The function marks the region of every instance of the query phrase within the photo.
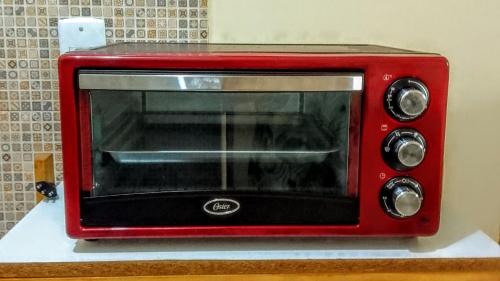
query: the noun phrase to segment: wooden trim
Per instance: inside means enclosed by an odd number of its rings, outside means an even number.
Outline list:
[[[34,164],[35,182],[44,181],[52,183],[55,183],[54,171],[54,167],[53,154],[49,153],[35,153],[34,160]],[[36,195],[36,201],[37,203],[44,199],[44,196],[37,192]]]
[[[104,277],[100,278],[86,277],[58,278],[43,278],[39,279],[35,278],[25,279],[1,279],[4,281],[18,281],[22,280],[37,281],[45,280],[50,281],[79,281],[83,280],[96,281],[154,281],[158,280],[173,281],[267,281],[370,281],[377,280],[386,281],[409,280],[432,281],[432,280],[445,281],[495,281],[499,280],[499,275],[493,272],[480,272],[468,273],[446,272],[439,273],[436,272],[432,273],[360,273],[338,274],[309,274],[287,275],[199,275],[180,276],[178,275],[168,276],[149,276],[127,277]]]
[[[264,275],[272,274],[289,275],[293,274],[304,275],[318,274],[322,275],[335,274],[345,275],[354,273],[358,274],[377,273],[424,273],[428,274],[449,272],[468,273],[486,273],[500,276],[500,258],[491,258],[487,259],[389,259],[367,260],[282,260],[264,261],[260,260],[254,261],[142,261],[108,262],[58,263],[33,263],[11,264],[0,264],[0,278],[41,278],[102,277],[135,276],[161,276],[194,275]]]

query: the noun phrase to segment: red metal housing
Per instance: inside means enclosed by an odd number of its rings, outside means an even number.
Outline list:
[[[60,93],[67,234],[72,237],[78,238],[200,237],[240,236],[412,236],[433,235],[438,229],[439,224],[448,74],[448,61],[440,55],[408,52],[348,53],[306,52],[219,52],[213,51],[191,52],[146,52],[132,46],[125,51],[101,50],[68,53],[59,58]],[[224,71],[252,70],[267,71],[358,71],[364,73],[364,87],[361,114],[361,133],[358,171],[359,225],[299,226],[274,226],[270,225],[254,226],[132,227],[123,228],[111,227],[87,227],[80,224],[80,196],[82,188],[89,185],[90,157],[89,139],[90,131],[82,119],[89,114],[85,92],[79,91],[76,76],[79,69],[183,70]],[[392,118],[384,109],[384,95],[390,84],[401,77],[416,77],[428,87],[431,96],[428,108],[423,116],[411,122],[400,122]],[[423,162],[417,168],[404,172],[396,171],[385,163],[381,154],[381,145],[390,130],[410,126],[426,136],[427,153]],[[422,184],[425,197],[422,207],[418,214],[405,220],[389,216],[380,206],[379,193],[385,182],[396,176],[407,176],[417,179]]]

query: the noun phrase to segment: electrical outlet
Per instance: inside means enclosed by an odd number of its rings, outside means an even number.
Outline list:
[[[98,47],[106,45],[105,36],[105,29],[104,20],[88,17],[80,17],[78,18],[63,19],[58,22],[59,43],[60,47],[60,54],[70,51],[81,49],[86,49]]]

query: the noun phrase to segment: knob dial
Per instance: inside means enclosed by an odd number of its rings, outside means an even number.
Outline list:
[[[420,184],[413,179],[405,177],[399,177],[390,180],[389,182],[384,185],[381,194],[381,202],[382,206],[387,213],[395,217],[403,218],[410,217],[418,213],[422,205],[423,197],[422,190]]]
[[[401,121],[410,121],[422,115],[428,107],[429,99],[429,93],[427,87],[421,82],[415,79],[409,78],[406,78],[395,81],[387,90],[385,97],[385,105],[388,112],[395,118]]]
[[[416,167],[424,160],[426,151],[426,144],[423,136],[415,130],[411,129],[397,129],[390,133],[386,138],[383,144],[382,149],[383,158],[388,165],[397,170],[407,170]]]

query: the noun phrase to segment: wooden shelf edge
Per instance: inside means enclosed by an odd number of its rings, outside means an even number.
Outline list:
[[[112,262],[46,263],[22,263],[0,264],[0,278],[49,278],[94,277],[147,276],[209,275],[233,275],[302,274],[377,273],[417,273],[421,272],[430,273],[459,272],[467,273],[474,272],[488,272],[500,275],[500,258],[478,258],[476,259],[386,259],[330,260],[284,260],[212,261],[134,261]]]

